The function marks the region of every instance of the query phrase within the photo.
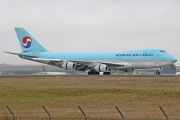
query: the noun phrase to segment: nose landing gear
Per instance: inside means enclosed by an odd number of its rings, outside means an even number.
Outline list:
[[[156,73],[156,75],[160,75],[160,70],[157,70]]]

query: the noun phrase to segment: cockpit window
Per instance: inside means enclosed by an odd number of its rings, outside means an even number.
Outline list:
[[[165,50],[161,50],[160,52],[167,52]]]

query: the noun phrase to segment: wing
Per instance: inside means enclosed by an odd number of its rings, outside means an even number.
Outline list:
[[[71,62],[76,63],[76,67],[75,70],[84,71],[89,70],[87,69],[91,69],[92,68],[88,66],[88,62],[86,62],[82,63],[82,61],[80,62],[73,61],[69,60],[57,59],[52,59],[38,58],[33,58],[33,60],[39,62],[44,63],[50,65],[56,66],[62,68],[62,66],[64,63]]]
[[[108,68],[112,69],[112,68],[116,69],[117,68],[119,69],[121,67],[126,66],[131,64],[124,62],[117,63],[113,62],[109,62],[93,61],[77,60],[72,60],[56,59],[51,59],[43,58],[39,58],[36,56],[32,54],[33,55],[28,54],[28,55],[20,53],[6,52],[4,53],[14,54],[12,55],[17,55],[22,58],[24,59],[28,59],[29,60],[38,62],[50,65],[55,66],[62,68],[64,67],[62,67],[64,63],[68,63],[69,62],[77,64],[75,66],[75,70],[84,71],[93,69],[95,66],[103,64],[108,66]]]
[[[62,64],[69,62],[72,62],[76,64],[76,69],[74,70],[85,71],[89,69],[91,69],[97,65],[104,64],[108,66],[109,67],[120,67],[125,65],[125,64],[124,62],[118,63],[110,62],[106,62],[92,61],[76,60],[68,60],[58,59],[54,59],[38,58],[33,58],[33,60],[39,62],[44,63],[50,65],[56,66],[58,67],[62,67]]]

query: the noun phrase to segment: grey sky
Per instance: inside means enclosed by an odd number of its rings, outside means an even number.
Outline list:
[[[180,59],[179,48],[180,44],[180,0],[0,0],[0,14],[1,18],[0,35],[0,51],[20,52],[21,50],[13,27],[23,27],[33,36],[46,48],[51,51],[119,51],[140,48],[163,48],[169,53]],[[8,64],[36,64],[33,62],[23,60],[15,56],[0,52],[0,63],[5,62]],[[175,64],[180,66],[180,61]]]

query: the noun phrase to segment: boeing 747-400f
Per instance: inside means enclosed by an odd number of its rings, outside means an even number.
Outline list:
[[[158,69],[164,66],[170,65],[176,62],[177,60],[176,58],[165,51],[165,50],[161,49],[157,49],[151,48],[144,49],[128,50],[124,51],[104,52],[52,52],[47,50],[35,39],[23,28],[15,28],[16,33],[21,47],[22,48],[22,52],[18,53],[9,52],[5,52],[11,54],[18,55],[20,58],[28,60],[42,63],[55,66],[62,68],[66,70],[73,70],[84,71],[88,73],[88,75],[97,75],[101,72],[103,72],[103,74],[110,74],[111,69],[112,70],[120,70],[128,72],[135,70],[133,69],[138,69],[157,68],[157,70],[156,74],[159,75],[160,73]]]

